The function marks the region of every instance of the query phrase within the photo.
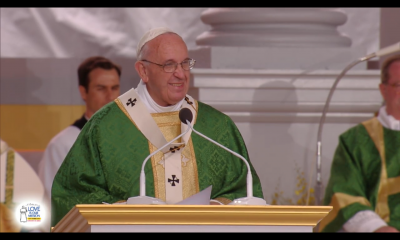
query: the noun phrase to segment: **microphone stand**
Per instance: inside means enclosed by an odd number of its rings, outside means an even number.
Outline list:
[[[190,129],[191,128],[187,128],[187,130],[182,133],[152,153],[148,156],[146,158],[142,164],[141,172],[140,177],[140,196],[132,197],[128,198],[127,203],[128,204],[166,204],[166,203],[159,199],[147,196],[146,197],[145,180],[145,173],[144,171],[145,165],[150,158],[163,149],[173,142],[175,141],[187,133]]]
[[[253,196],[253,190],[252,185],[253,181],[250,166],[246,159],[242,156],[224,146],[195,130],[191,125],[189,120],[186,120],[186,123],[192,131],[204,138],[210,141],[220,147],[231,153],[245,162],[246,165],[248,170],[247,177],[247,197],[239,198],[232,201],[229,205],[268,205],[264,199],[256,197]]]
[[[368,55],[357,60],[349,64],[341,73],[336,79],[329,93],[324,107],[322,113],[319,124],[317,138],[317,149],[316,153],[317,157],[316,169],[317,167],[316,180],[315,193],[316,205],[321,205],[322,199],[322,189],[321,168],[321,151],[322,145],[321,141],[322,135],[322,127],[324,123],[326,115],[327,109],[329,108],[329,104],[334,91],[339,81],[345,74],[349,70],[354,66],[361,62],[371,59],[371,58],[383,56],[400,50],[400,42],[395,44]],[[308,203],[308,198],[307,201]]]

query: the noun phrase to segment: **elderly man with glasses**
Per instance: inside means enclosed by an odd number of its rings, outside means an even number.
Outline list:
[[[247,197],[247,166],[244,161],[217,145],[196,134],[191,134],[192,130],[180,120],[179,113],[182,108],[192,113],[189,120],[194,129],[246,158],[251,170],[254,197],[263,198],[260,181],[250,161],[246,147],[238,128],[228,116],[188,95],[190,72],[196,61],[189,58],[186,44],[178,34],[165,27],[152,29],[143,35],[137,46],[137,60],[135,67],[141,79],[137,87],[126,92],[94,114],[82,130],[55,177],[52,189],[52,226],[56,225],[76,204],[91,204],[124,202],[129,198],[139,195],[141,169],[145,159],[149,160],[144,164],[146,196],[157,199],[167,204],[175,204],[211,186],[210,204],[228,204],[235,199]]]

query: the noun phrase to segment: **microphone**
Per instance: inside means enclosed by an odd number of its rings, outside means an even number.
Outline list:
[[[193,115],[191,111],[187,108],[182,108],[179,113],[179,117],[182,123],[188,125],[191,130],[197,134],[213,143],[229,152],[236,156],[242,160],[243,160],[246,165],[248,170],[247,177],[247,197],[239,198],[232,201],[229,205],[268,205],[264,199],[256,197],[253,196],[253,188],[252,183],[253,181],[251,171],[249,164],[245,158],[233,151],[215,141],[200,133],[193,128],[190,123],[193,118]]]
[[[330,101],[334,91],[340,79],[344,76],[347,71],[357,64],[375,57],[379,57],[390,54],[395,52],[400,51],[400,42],[389,46],[379,50],[373,53],[359,59],[353,62],[346,67],[337,78],[333,84],[328,95],[325,105],[323,109],[321,118],[320,119],[317,137],[317,152],[316,150],[317,158],[317,166],[316,164],[317,171],[315,193],[316,205],[320,205],[322,200],[321,198],[322,192],[321,168],[321,149],[322,145],[321,143],[322,127],[325,120],[327,110],[329,106]],[[307,206],[308,204],[308,198],[307,199]]]
[[[142,164],[141,172],[140,177],[140,196],[132,197],[128,198],[127,200],[127,204],[155,204],[159,205],[162,204],[166,204],[165,202],[160,199],[152,197],[146,196],[145,183],[145,173],[144,171],[145,165],[150,158],[169,145],[184,135],[189,131],[190,131],[190,128],[186,128],[188,129],[182,133],[152,153],[148,156],[146,158]]]

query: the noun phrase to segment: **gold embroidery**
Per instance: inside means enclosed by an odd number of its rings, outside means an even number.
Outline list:
[[[323,230],[325,226],[335,219],[340,209],[354,203],[359,203],[365,205],[370,206],[369,202],[366,198],[357,196],[352,196],[348,194],[338,192],[333,195],[331,201],[329,205],[333,207],[332,211],[324,218],[320,221],[319,229]]]
[[[198,109],[197,102],[194,100],[196,104],[196,107],[193,106],[193,102],[191,101],[190,100],[186,95],[185,98],[184,98],[187,103],[197,112],[195,113],[199,112],[196,110]]]
[[[400,175],[399,177],[390,178],[389,177],[387,182],[388,186],[388,195],[396,194],[400,192]]]
[[[386,159],[384,145],[383,128],[382,126],[376,117],[375,117],[370,120],[365,121],[362,123],[365,127],[371,138],[374,142],[376,147],[380,153],[381,161],[381,171],[377,202],[376,206],[375,211],[384,221],[389,222],[390,212],[389,214],[388,197],[389,192],[388,185],[387,173],[386,166]]]
[[[224,204],[225,205],[230,204],[228,203],[233,202],[231,200],[223,197],[219,197],[214,200],[216,200]]]
[[[128,112],[127,112],[125,108],[119,99],[120,98],[116,98],[114,101],[118,106],[123,113],[128,117],[135,126],[138,130],[139,129],[138,127],[130,116]]]
[[[182,176],[183,180],[182,193],[183,199],[184,199],[193,195],[199,192],[199,187],[197,169],[197,165],[194,153],[193,143],[191,138],[189,138],[187,145],[188,146],[183,149],[182,155],[188,159],[186,163],[182,161]]]
[[[197,109],[198,109],[198,101],[196,100],[194,100],[194,103],[196,107],[194,108]],[[194,120],[193,121],[193,126],[196,122],[197,118],[197,113],[196,115],[196,116]],[[195,111],[197,112],[197,110]]]
[[[190,136],[186,147],[183,150],[182,154],[189,160],[186,165],[182,161],[182,177],[183,187],[182,194],[184,199],[199,192],[198,173],[197,164],[192,141]],[[173,112],[161,113],[152,113],[151,115],[167,141],[171,140],[181,133],[181,124],[178,110]],[[159,152],[151,157],[154,180],[154,187],[155,197],[164,201],[166,200],[165,189],[165,175],[164,166],[161,164],[163,153]],[[138,128],[118,98],[114,100],[118,106],[137,128]],[[157,150],[157,149],[149,140],[148,142],[150,154]],[[198,102],[194,99],[195,109],[198,109]],[[197,115],[193,120],[193,125],[196,123]],[[181,138],[174,142],[182,142]],[[191,106],[193,107],[193,102]]]
[[[198,192],[199,192],[199,187],[197,173],[197,166],[192,142],[190,137],[186,146],[182,152],[183,156],[190,160],[186,162],[186,166],[182,161],[182,195],[183,199],[184,199]],[[170,141],[178,135],[181,134],[181,126],[179,118],[179,111],[164,113],[155,113],[151,114],[161,131],[167,141]],[[163,165],[159,163],[163,160],[163,154],[160,152],[152,157],[153,170],[154,174],[155,188],[156,197],[164,201],[165,201],[165,171]],[[158,149],[149,142],[150,151],[153,152]],[[175,142],[180,142],[183,140],[180,139]]]
[[[156,113],[151,113],[152,118],[157,117],[159,120],[160,118],[159,123],[168,122],[166,121],[171,121],[170,117],[172,116],[172,117],[176,116],[176,114],[180,111],[172,111],[172,112]]]
[[[15,154],[13,150],[9,150],[7,153],[6,177],[5,190],[5,202],[4,204],[9,208],[11,208],[13,203],[13,193],[14,173],[14,168],[15,158]]]
[[[173,111],[175,112],[163,113],[152,113],[151,115],[164,136],[167,142],[169,142],[180,134],[181,134],[181,122],[178,115],[179,111]],[[182,142],[181,138],[180,138],[173,143],[176,143]]]
[[[166,201],[165,180],[165,175],[164,166],[158,163],[162,160],[163,154],[162,152],[158,152],[158,153],[151,157],[151,161],[152,165],[154,180],[154,185],[155,197],[160,199],[164,201]],[[149,141],[148,143],[149,145],[149,149],[150,153],[152,153],[158,149]]]

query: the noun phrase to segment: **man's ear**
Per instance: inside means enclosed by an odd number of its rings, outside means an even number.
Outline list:
[[[138,61],[135,64],[135,68],[138,74],[142,80],[143,82],[147,83],[148,81],[147,71],[143,63],[144,62]]]
[[[80,85],[79,87],[79,91],[82,98],[86,103],[87,96],[87,93],[85,87]]]

